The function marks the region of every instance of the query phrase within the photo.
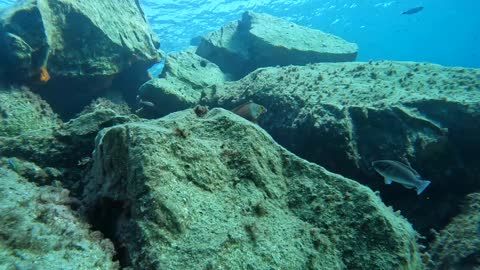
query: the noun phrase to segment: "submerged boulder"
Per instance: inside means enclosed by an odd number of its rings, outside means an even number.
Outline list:
[[[60,78],[70,78],[81,79],[109,77],[117,74],[126,69],[135,63],[143,63],[148,66],[155,61],[158,55],[156,51],[159,41],[148,25],[137,2],[133,0],[119,2],[113,1],[75,1],[67,0],[55,1],[45,0],[39,1],[30,0],[21,1],[3,10],[0,19],[0,53],[6,61],[1,61],[2,70],[12,79],[27,80],[35,74],[39,74],[42,67],[47,69],[51,79]]]
[[[461,213],[450,221],[450,222],[437,236],[435,240],[430,247],[428,251],[435,265],[434,269],[480,269],[480,193],[472,193],[467,196],[465,204],[462,208]]]
[[[60,120],[50,107],[41,97],[25,88],[0,88],[0,165],[15,168],[17,173],[30,180],[40,184],[49,184],[60,175],[70,174],[70,177],[63,177],[62,181],[69,179],[70,183],[64,183],[67,187],[78,186],[78,175],[74,176],[74,172],[83,170],[85,164],[89,159],[93,150],[95,136],[103,128],[122,123],[140,120],[129,112],[129,108],[124,104],[115,104],[110,101],[103,99],[96,100],[75,118],[65,123]]]
[[[360,181],[381,192],[386,203],[391,204],[402,211],[422,233],[428,234],[432,226],[436,229],[442,228],[467,193],[480,189],[478,158],[480,147],[480,87],[479,69],[450,68],[432,64],[397,62],[373,62],[369,63],[323,63],[301,67],[297,66],[259,69],[238,82],[228,82],[205,95],[203,100],[206,105],[230,108],[249,100],[264,105],[268,111],[259,122],[280,144],[302,157],[325,167],[329,170]],[[432,183],[420,196],[398,184],[384,185],[382,178],[371,168],[371,162],[380,159],[393,159],[409,164]]]
[[[194,53],[195,48],[192,48],[185,51],[168,54],[165,61],[165,65],[163,70],[159,77],[168,80],[177,80],[185,83],[195,90],[200,90],[211,85],[222,84],[227,78],[217,65],[204,58],[197,55]]]
[[[71,95],[77,94],[75,101],[80,102],[84,96],[98,97],[100,92],[121,81],[117,86],[124,86],[126,82],[137,85],[139,80],[146,80],[147,69],[154,63],[159,61],[157,50],[159,41],[148,24],[137,0],[120,1],[80,1],[62,0],[58,1],[44,0],[21,1],[3,10],[0,15],[0,80],[27,83],[43,89],[54,107],[69,103],[63,109],[73,105]],[[79,108],[89,103],[92,99],[86,98]]]
[[[0,269],[7,269],[120,269],[119,263],[114,261],[115,250],[112,243],[99,232],[91,231],[89,226],[69,208],[76,201],[69,197],[69,192],[63,188],[47,186],[39,187],[18,175],[13,171],[0,166]]]
[[[24,87],[17,88],[13,87],[4,87],[0,86],[0,137],[12,137],[33,131],[46,131],[46,132],[57,129],[61,126],[62,122],[47,103],[38,95],[31,92],[28,88]]]
[[[94,155],[94,163],[83,198],[94,226],[102,226],[104,233],[110,235],[122,250],[122,265],[140,269],[384,269],[423,269],[416,241],[416,233],[405,219],[385,206],[374,192],[358,183],[327,171],[321,167],[298,158],[274,142],[269,135],[256,125],[226,110],[216,109],[209,111],[189,109],[171,114],[161,119],[121,125],[105,129],[99,134]]]
[[[170,54],[166,57],[165,66],[159,77],[150,80],[142,85],[139,89],[138,95],[140,108],[137,112],[142,116],[151,118],[162,117],[169,113],[188,108],[198,104],[201,97],[201,93],[204,88],[222,84],[226,79],[226,77],[217,65],[195,54],[193,50],[191,49],[184,51]]]
[[[243,14],[242,19],[226,25],[220,29],[204,36],[195,53],[215,63],[226,73],[230,74],[235,79],[239,79],[257,68],[270,66],[303,65],[310,63],[355,61],[358,50],[357,45],[330,34],[317,30],[301,26],[270,15],[248,11]]]

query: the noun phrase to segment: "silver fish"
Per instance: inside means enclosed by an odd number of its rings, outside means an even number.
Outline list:
[[[384,177],[385,184],[391,184],[393,181],[401,184],[405,187],[411,189],[415,188],[417,191],[417,195],[421,194],[425,189],[431,182],[426,180],[422,180],[419,174],[413,169],[407,165],[404,164],[397,161],[389,160],[380,160],[374,161],[372,163],[373,168],[381,175]]]
[[[155,107],[155,104],[153,102],[149,101],[141,100],[140,98],[139,104],[147,107]]]

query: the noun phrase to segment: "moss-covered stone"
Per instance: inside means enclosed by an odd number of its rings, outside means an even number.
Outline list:
[[[0,137],[5,137],[16,136],[33,131],[39,131],[43,130],[47,131],[56,129],[60,127],[61,123],[57,116],[46,102],[37,95],[33,93],[26,88],[22,88],[0,87]]]
[[[460,214],[452,219],[449,223],[437,236],[435,240],[430,247],[428,251],[434,263],[434,269],[480,269],[480,193],[472,193],[467,196],[465,203]]]
[[[226,77],[217,65],[195,54],[192,49],[180,52],[169,54],[166,58],[165,66],[159,78],[155,78],[145,83],[139,88],[138,94],[139,108],[136,112],[143,117],[150,118],[157,118],[176,111],[192,107],[198,103],[201,97],[201,91],[207,87],[213,87],[224,82]]]
[[[164,78],[168,80],[178,80],[188,85],[197,91],[212,85],[222,84],[227,79],[226,77],[217,65],[202,57],[195,55],[194,48],[185,51],[173,53],[170,54],[166,57],[165,66],[159,78]]]
[[[113,0],[100,1],[90,0],[83,1],[63,0],[54,1],[48,0],[27,0],[17,2],[1,11],[0,17],[0,81],[29,85],[46,100],[63,119],[67,120],[72,118],[94,99],[105,96],[107,91],[114,90],[120,93],[129,104],[135,103],[135,93],[139,86],[151,78],[148,73],[148,68],[160,61],[160,55],[157,51],[159,41],[146,20],[138,0],[117,1]]]
[[[358,183],[327,171],[319,166],[296,157],[274,142],[268,134],[256,125],[224,109],[214,109],[205,114],[198,114],[192,109],[171,114],[161,119],[121,125],[105,129],[99,134],[94,155],[94,164],[83,196],[93,223],[104,225],[103,229],[125,249],[124,265],[139,269],[389,269],[423,269],[416,241],[416,233],[407,221],[382,203],[376,194]]]
[[[267,111],[259,122],[279,143],[300,156],[325,167],[329,170],[360,181],[381,192],[385,202],[401,210],[422,233],[428,234],[432,226],[439,230],[451,216],[456,214],[455,210],[466,194],[480,188],[478,158],[480,147],[480,70],[476,69],[444,67],[432,64],[407,62],[372,62],[368,63],[324,63],[305,66],[295,66],[258,69],[241,80],[220,85],[214,91],[206,89],[203,101],[211,107],[220,106],[230,109],[246,101],[252,100],[266,107]],[[408,163],[433,184],[419,197],[413,192],[398,185],[386,185],[370,166],[371,162],[380,159],[392,159]]]
[[[120,269],[119,264],[112,259],[115,253],[112,243],[108,240],[104,239],[101,233],[91,231],[88,225],[73,213],[69,206],[76,201],[70,199],[68,191],[59,187],[39,187],[23,178],[11,170],[0,167],[0,269],[106,269]]]
[[[357,55],[358,48],[356,44],[350,43],[338,37],[313,29],[301,26],[267,14],[257,13],[248,11],[243,14],[241,19],[228,24],[219,29],[204,36],[201,41],[196,51],[197,54],[215,63],[226,73],[230,74],[233,79],[239,79],[259,67],[293,65],[304,65],[309,63],[354,61]]]
[[[28,179],[39,184],[50,184],[53,180],[71,181],[65,184],[71,189],[72,185],[77,185],[78,176],[71,175],[74,171],[83,169],[94,148],[94,139],[98,132],[103,128],[122,123],[140,120],[135,115],[130,114],[125,104],[121,105],[102,99],[95,101],[78,116],[66,123],[58,120],[48,104],[37,95],[24,88],[0,89],[0,122],[0,163],[8,167],[8,162],[13,162],[18,168],[17,172]]]
[[[134,64],[143,63],[152,63],[159,60],[156,49],[159,45],[158,39],[146,22],[138,1],[131,0],[119,2],[115,1],[73,1],[69,0],[55,1],[44,0],[40,1],[29,0],[18,2],[3,10],[0,19],[0,56],[5,60],[0,63],[1,68],[10,80],[24,81],[35,76],[35,81],[47,83],[40,78],[42,67],[46,68],[51,79],[62,77],[78,79],[108,77],[119,73]]]
[[[169,80],[162,78],[154,78],[143,84],[139,90],[139,99],[140,107],[137,113],[143,117],[152,118],[161,117],[173,112],[192,107],[199,102],[201,96],[201,92],[193,89],[191,85],[184,83],[179,80]]]

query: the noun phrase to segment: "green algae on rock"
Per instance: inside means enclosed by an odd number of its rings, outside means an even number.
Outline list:
[[[26,88],[0,87],[0,137],[4,137],[17,136],[34,130],[37,131],[42,130],[47,131],[56,129],[60,127],[61,123],[56,114],[51,109],[49,105],[39,96],[33,93]]]
[[[444,198],[449,197],[449,204],[456,206],[467,193],[480,188],[478,158],[480,150],[480,69],[454,68],[425,63],[401,62],[385,62],[361,63],[322,63],[305,66],[273,67],[258,69],[241,80],[220,85],[213,91],[206,89],[202,102],[209,106],[233,107],[245,101],[254,100],[266,107],[268,111],[259,122],[280,144],[301,157],[324,166],[329,170],[359,181],[381,191],[385,202],[398,208],[416,227],[423,234],[428,234],[431,227],[440,229],[454,212],[455,207],[437,207],[446,203]],[[370,165],[373,160],[391,159],[410,164],[432,183],[422,198],[415,198],[409,191],[383,185],[380,177],[376,176]]]
[[[143,117],[154,118],[165,116],[166,114],[192,107],[198,103],[201,97],[201,91],[203,88],[210,87],[221,84],[226,80],[226,76],[222,72],[217,65],[197,55],[191,49],[181,52],[169,54],[166,58],[163,71],[158,78],[154,78],[146,82],[139,88],[138,97],[141,102],[148,102],[154,106],[141,106],[136,112]]]
[[[101,233],[91,231],[88,225],[73,213],[69,206],[72,202],[68,195],[68,191],[58,187],[39,187],[18,175],[13,171],[0,167],[0,269],[7,269],[113,269],[120,269],[119,264],[112,259],[115,253],[112,242],[103,238]]]
[[[164,78],[168,80],[178,80],[187,84],[196,90],[198,90],[211,85],[222,84],[227,79],[225,74],[223,74],[219,67],[215,64],[204,58],[194,53],[194,48],[185,51],[168,54],[165,60],[165,66],[159,78]]]
[[[90,157],[94,147],[94,139],[97,133],[103,128],[122,123],[133,121],[139,121],[138,117],[129,113],[125,106],[112,103],[102,99],[95,101],[78,116],[66,123],[59,120],[45,101],[25,88],[19,89],[0,89],[0,122],[0,157],[15,160],[15,163],[19,165],[19,174],[39,184],[47,184],[60,179],[70,179],[66,177],[58,177],[64,173],[77,168],[82,159]],[[8,164],[6,161],[2,162],[0,158],[0,163]],[[69,180],[75,182],[75,178]]]
[[[141,106],[136,112],[141,116],[147,118],[155,118],[164,116],[170,113],[192,107],[199,102],[202,92],[193,90],[191,86],[176,80],[168,80],[161,78],[153,78],[142,85],[139,90],[139,97],[140,103],[149,102],[150,106]]]
[[[130,266],[136,269],[215,269],[220,268],[251,269],[424,269],[416,241],[416,233],[407,221],[382,203],[376,194],[361,184],[329,172],[319,166],[296,157],[274,142],[268,134],[256,125],[226,110],[215,108],[199,118],[193,108],[171,114],[160,119],[120,125],[105,129],[97,136],[94,162],[83,199],[94,224],[112,224],[104,228],[125,251],[123,266]]]
[[[336,36],[289,22],[283,19],[266,14],[248,11],[243,14],[241,19],[228,24],[219,29],[204,36],[201,41],[196,51],[197,54],[217,64],[224,72],[229,74],[235,79],[239,79],[259,67],[294,65],[304,65],[309,63],[354,61],[357,55],[358,48],[356,44],[348,42]]]
[[[27,0],[17,2],[2,11],[0,17],[0,81],[30,85],[47,100],[56,113],[66,120],[71,118],[94,99],[103,96],[109,90],[116,90],[129,102],[133,104],[135,97],[134,91],[149,78],[147,69],[161,60],[158,49],[160,42],[147,22],[137,0],[116,1],[112,0],[99,1],[91,0],[82,1],[62,0],[55,1],[47,0]]]
[[[429,248],[428,251],[435,265],[433,269],[476,269],[480,268],[480,193],[473,193],[466,196],[466,201],[460,214],[452,219],[446,227],[440,231],[435,240]]]
[[[69,0],[53,1],[45,0],[39,1],[29,0],[19,2],[3,10],[0,20],[0,36],[13,36],[26,46],[9,46],[12,42],[5,38],[0,39],[2,43],[0,47],[0,55],[7,60],[0,63],[1,69],[8,74],[10,79],[17,79],[24,80],[39,72],[40,67],[46,67],[52,78],[60,77],[77,78],[110,76],[119,73],[134,63],[145,62],[148,66],[156,60],[158,56],[156,49],[159,44],[158,39],[147,23],[137,1],[73,1]]]

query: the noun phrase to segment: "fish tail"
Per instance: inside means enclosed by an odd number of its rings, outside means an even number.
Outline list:
[[[431,182],[431,181],[426,180],[422,180],[420,184],[417,188],[417,195],[419,195],[428,187]]]

